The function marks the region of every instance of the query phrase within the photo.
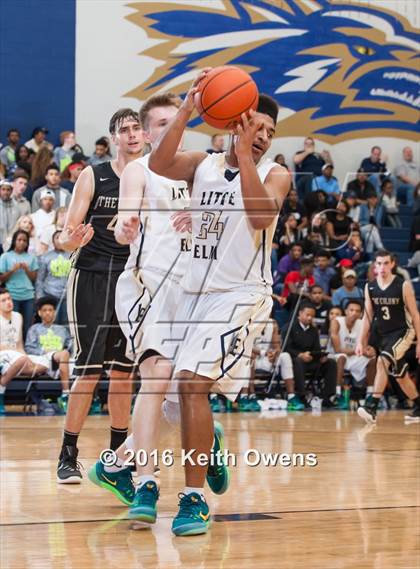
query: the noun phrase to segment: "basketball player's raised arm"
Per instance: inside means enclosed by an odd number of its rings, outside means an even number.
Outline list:
[[[420,317],[413,288],[410,282],[405,281],[403,285],[403,297],[405,305],[411,317],[413,325],[416,335],[416,357],[420,363]]]
[[[152,150],[149,160],[149,166],[151,170],[160,175],[173,180],[184,180],[191,184],[194,178],[195,171],[197,167],[206,157],[207,153],[203,152],[181,151],[179,150],[187,123],[190,119],[194,109],[194,94],[196,93],[198,84],[205,76],[208,70],[204,70],[196,79],[187,93],[183,103],[174,118],[168,125],[155,147]]]
[[[142,204],[144,194],[145,180],[143,167],[139,164],[135,162],[131,162],[125,167],[120,180],[120,187],[118,207],[118,218],[114,233],[116,241],[122,245],[127,245],[134,242],[138,234],[140,222],[139,214]]]
[[[365,301],[364,309],[364,313],[362,321],[362,327],[360,337],[358,343],[357,343],[355,352],[357,356],[362,356],[364,355],[368,345],[369,334],[373,319],[373,308],[371,299],[369,293],[368,288],[368,284],[366,284],[364,297]]]
[[[59,239],[64,251],[71,252],[87,244],[93,236],[94,231],[91,225],[84,223],[94,191],[94,177],[92,168],[88,166],[81,173],[74,187],[70,204],[66,217],[64,228]]]
[[[236,126],[236,133],[238,137],[235,143],[235,151],[238,161],[241,179],[241,187],[246,213],[250,223],[254,229],[261,230],[268,228],[279,213],[290,188],[290,174],[283,166],[275,166],[270,170],[265,180],[261,182],[252,153],[252,147],[259,143],[264,145],[264,138],[273,136],[275,128],[266,125],[254,117],[254,112],[250,111],[250,121],[244,112],[242,116],[242,125]]]

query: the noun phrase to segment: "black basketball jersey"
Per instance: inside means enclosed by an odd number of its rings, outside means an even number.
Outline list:
[[[114,237],[114,231],[117,219],[118,209],[120,179],[115,173],[109,161],[93,167],[94,181],[94,194],[85,219],[85,223],[90,223],[94,230],[94,236],[88,244],[78,250],[75,256],[74,266],[79,269],[90,271],[101,272],[115,271],[122,272],[129,255],[129,246],[121,245],[117,243]]]
[[[411,318],[406,308],[403,297],[403,286],[404,280],[397,275],[389,285],[384,289],[380,288],[376,279],[372,282],[368,284],[368,293],[373,305],[375,330],[382,335],[398,330],[404,330],[411,326]]]

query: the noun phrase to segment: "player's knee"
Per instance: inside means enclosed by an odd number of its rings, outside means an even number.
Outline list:
[[[207,381],[201,377],[191,372],[183,371],[177,377],[177,381],[181,402],[183,403],[187,400],[193,397],[206,397],[210,391],[213,382]]]

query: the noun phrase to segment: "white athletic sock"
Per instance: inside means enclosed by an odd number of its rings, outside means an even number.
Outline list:
[[[117,462],[114,465],[110,466],[105,466],[104,464],[104,468],[105,472],[111,473],[115,473],[121,471],[122,468],[124,468],[124,461],[119,458],[117,458]]]
[[[140,489],[144,483],[148,482],[149,481],[157,483],[156,482],[156,478],[154,475],[147,474],[145,475],[140,475],[138,479],[138,482],[136,486],[136,489]]]
[[[295,393],[289,393],[287,397],[288,400],[290,400],[295,397]]]
[[[370,394],[374,393],[374,386],[368,386],[367,389],[367,393]]]
[[[339,397],[341,395],[342,391],[342,390],[341,386],[336,386],[336,393]]]
[[[204,492],[204,488],[190,487],[185,487],[183,491],[183,493],[187,495],[192,493],[196,493],[200,495],[204,501],[206,501],[205,499]]]
[[[0,395],[5,393],[6,389],[6,386],[4,386],[0,385]]]

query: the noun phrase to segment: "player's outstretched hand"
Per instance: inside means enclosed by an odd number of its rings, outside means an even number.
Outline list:
[[[204,67],[193,82],[184,99],[182,106],[183,109],[191,113],[195,109],[194,100],[194,96],[199,89],[199,84],[206,76],[212,68],[210,67]]]
[[[177,232],[187,232],[192,233],[192,216],[190,211],[186,210],[183,210],[178,212],[171,216],[173,227]]]
[[[237,135],[237,139],[235,143],[235,152],[238,158],[242,156],[251,154],[255,136],[262,125],[262,121],[255,118],[255,111],[251,109],[248,117],[246,113],[242,113],[241,118],[242,124],[237,124],[233,133]]]
[[[134,215],[129,218],[123,221],[121,227],[121,231],[124,236],[129,243],[133,243],[138,235],[140,220],[139,216]]]
[[[92,238],[94,234],[94,230],[91,224],[80,224],[73,230],[68,232],[68,236],[67,243],[71,245],[73,250],[85,246]]]

